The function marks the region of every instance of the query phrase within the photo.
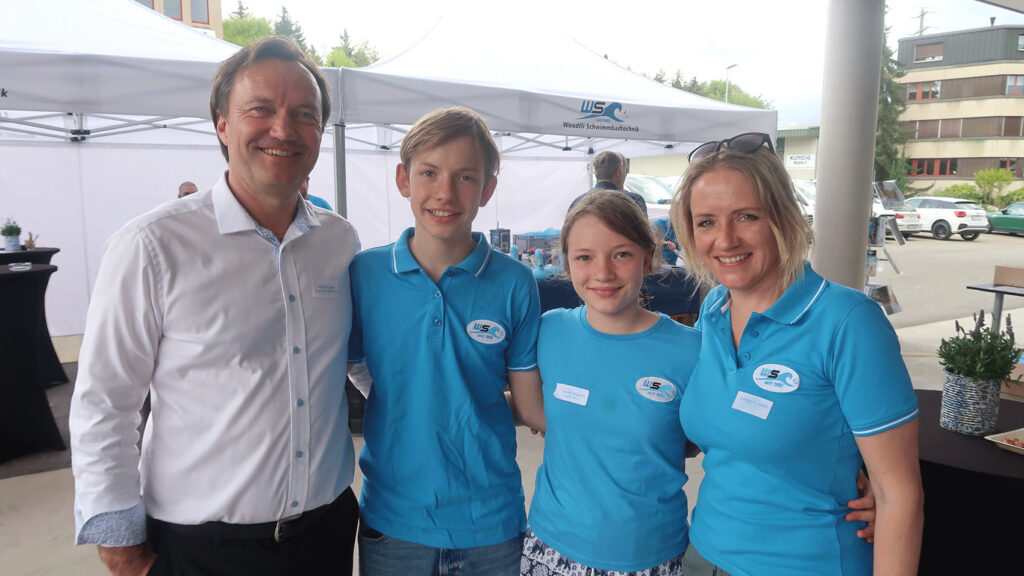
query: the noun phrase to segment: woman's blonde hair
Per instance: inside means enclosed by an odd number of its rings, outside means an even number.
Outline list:
[[[706,287],[714,286],[718,282],[698,254],[694,234],[691,204],[693,187],[700,178],[715,170],[732,170],[742,175],[751,183],[775,239],[779,258],[778,288],[780,293],[786,290],[801,273],[813,239],[811,226],[801,213],[792,181],[778,156],[765,146],[752,153],[739,152],[723,148],[690,164],[673,198],[670,214],[689,274]]]

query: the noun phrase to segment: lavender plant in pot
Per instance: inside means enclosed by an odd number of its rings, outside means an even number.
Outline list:
[[[956,333],[953,337],[942,340],[938,349],[938,355],[945,372],[940,413],[940,427],[967,435],[981,436],[991,432],[996,428],[1002,381],[1009,379],[1022,350],[1016,346],[1010,315],[1006,317],[1005,330],[998,332],[985,325],[985,316],[983,310],[974,316],[975,324],[973,330],[966,330],[959,323],[955,323]]]

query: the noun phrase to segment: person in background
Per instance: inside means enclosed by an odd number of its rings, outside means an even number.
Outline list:
[[[318,196],[314,195],[308,193],[309,181],[308,175],[300,187],[300,193],[302,197],[310,202],[315,206],[333,211],[333,209],[329,203],[324,199]]]
[[[289,38],[272,37],[244,47],[219,65],[211,94],[211,112],[228,169],[212,188],[163,205],[129,222],[109,239],[90,303],[70,417],[77,544],[98,544],[100,557],[112,575],[218,575],[351,574],[352,552],[359,511],[352,489],[354,454],[344,388],[351,307],[348,266],[359,247],[354,227],[338,215],[310,208],[297,191],[316,163],[330,104],[328,85],[317,67]],[[140,454],[137,448],[139,410],[148,391],[152,403]]]
[[[701,307],[696,327],[702,331],[701,356],[680,402],[680,420],[688,438],[704,451],[704,471],[683,566],[687,576],[733,575],[916,574],[923,523],[923,498],[919,466],[917,403],[894,330],[879,306],[859,291],[826,281],[805,262],[812,234],[798,207],[792,183],[767,134],[750,133],[696,147],[670,210],[690,273],[711,289]],[[873,547],[858,537],[856,523],[843,521],[858,490],[854,478],[865,463],[877,504]]]
[[[190,181],[183,181],[179,186],[177,198],[182,198],[198,191],[197,185]]]
[[[613,151],[604,151],[596,155],[592,163],[594,173],[597,180],[593,190],[616,190],[627,195],[637,203],[644,215],[648,215],[646,202],[642,196],[636,193],[625,190],[625,183],[629,170],[629,161],[623,154]],[[584,197],[591,191],[588,191],[575,199],[570,205],[569,211]]]

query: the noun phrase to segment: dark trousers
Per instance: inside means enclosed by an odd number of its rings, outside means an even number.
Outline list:
[[[351,489],[346,489],[328,508],[328,512],[300,534],[282,543],[276,542],[273,537],[248,539],[213,538],[180,533],[173,525],[150,519],[147,525],[149,543],[158,557],[148,575],[201,576],[275,576],[337,575],[352,576],[353,550],[358,520],[358,503]]]

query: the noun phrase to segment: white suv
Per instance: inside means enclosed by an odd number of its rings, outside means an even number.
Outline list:
[[[945,240],[955,233],[960,234],[963,239],[970,241],[974,240],[982,233],[987,232],[988,226],[988,221],[986,212],[971,200],[946,197],[925,197],[910,198],[907,202],[916,208],[921,216],[923,230],[931,230],[932,234],[936,239]]]

